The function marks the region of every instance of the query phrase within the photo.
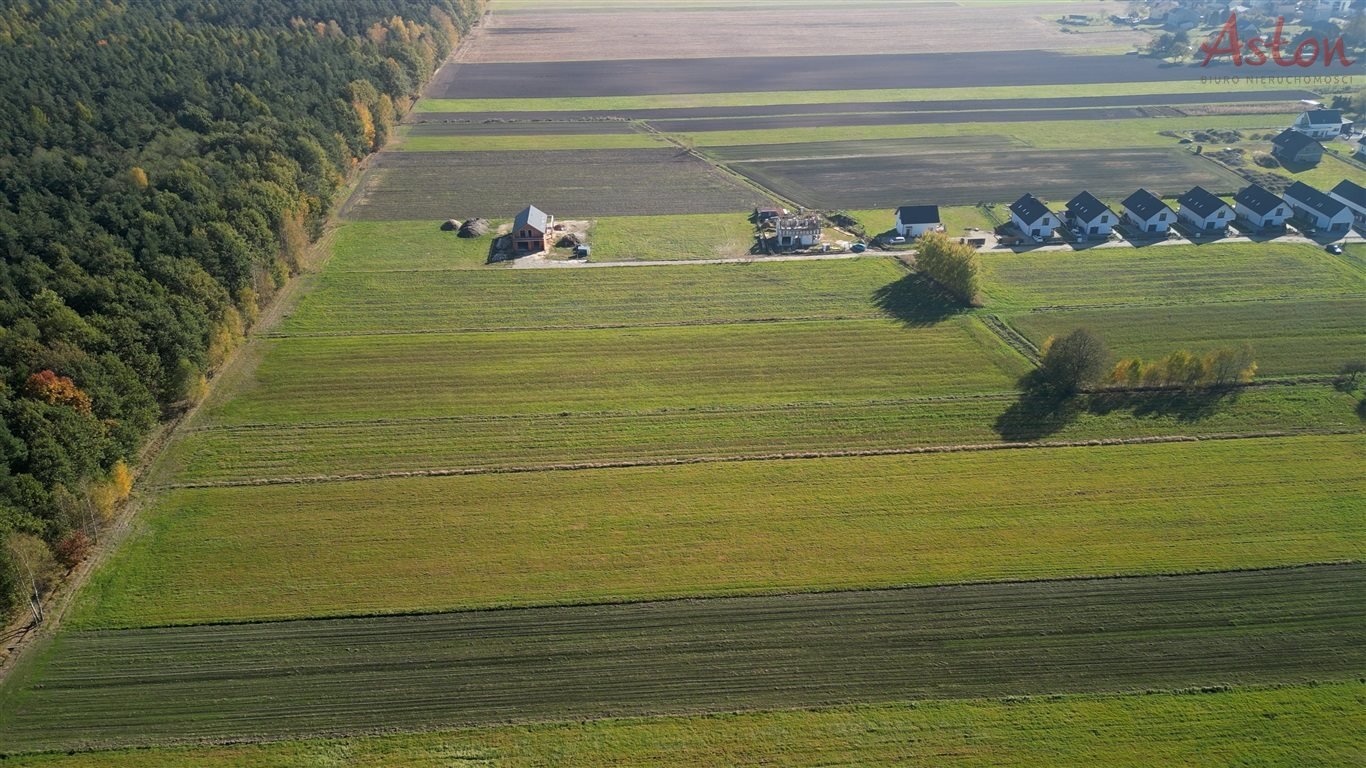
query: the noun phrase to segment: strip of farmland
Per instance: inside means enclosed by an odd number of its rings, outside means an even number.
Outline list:
[[[764,201],[763,196],[688,154],[674,149],[630,149],[505,152],[388,152],[374,156],[358,188],[343,209],[344,216],[364,220],[400,220],[484,217],[504,220],[531,202],[561,218],[643,214],[719,213],[747,210]]]
[[[1041,51],[1019,53],[986,51],[966,53],[811,56],[725,57],[698,59],[641,59],[482,64],[466,63],[448,65],[437,73],[425,93],[430,98],[497,98],[515,94],[519,98],[619,96],[623,95],[996,86],[1012,86],[1179,81],[1223,72],[1221,67],[1170,66],[1150,58],[1107,55],[1070,55]]]
[[[1251,90],[1232,92],[1170,93],[1036,98],[968,99],[930,99],[911,101],[855,101],[830,103],[658,108],[544,111],[412,112],[405,119],[420,124],[431,122],[464,122],[493,125],[490,121],[585,121],[613,118],[629,120],[665,120],[674,119],[896,112],[955,112],[963,110],[1031,110],[1113,107],[1163,106],[1288,102],[1320,98],[1317,94],[1302,90]]]
[[[1256,302],[1160,307],[1122,307],[1087,310],[1036,312],[1015,316],[1010,322],[1038,345],[1051,335],[1061,335],[1082,326],[1097,332],[1117,356],[1157,359],[1177,349],[1200,353],[1245,342],[1253,346],[1259,375],[1334,374],[1348,361],[1366,359],[1366,298],[1331,301]]]
[[[1199,393],[1164,392],[1103,395],[1082,399],[1072,408],[1045,418],[1019,406],[1015,393],[844,405],[813,404],[779,407],[722,407],[671,411],[435,418],[194,429],[170,447],[162,476],[174,485],[237,484],[429,472],[530,469],[615,463],[954,449],[1033,441],[1067,442],[1188,436],[1315,433],[1366,429],[1356,414],[1357,399],[1324,383]],[[1259,341],[1257,360],[1268,358]]]
[[[1359,435],[718,464],[186,490],[165,493],[143,519],[144,527],[88,585],[72,621],[83,627],[111,627],[726,594],[1256,567],[1359,558],[1366,547],[1360,499],[1366,494],[1366,441]]]
[[[1122,197],[1140,186],[1161,189],[1183,189],[1198,184],[1218,193],[1231,192],[1246,185],[1247,181],[1214,163],[1181,149],[1030,150],[1014,149],[938,155],[924,153],[902,156],[872,156],[730,163],[730,167],[781,196],[812,208],[829,209],[894,207],[907,204],[965,205],[1011,201],[1027,190],[1046,198],[1067,199],[1084,189],[1100,197]],[[907,184],[908,179],[933,179],[933,185]]]
[[[233,424],[279,423],[461,415],[619,410],[808,402],[857,402],[871,399],[1008,390],[1027,367],[1026,360],[1006,350],[977,320],[963,318],[927,327],[909,327],[890,319],[615,329],[288,338],[264,341],[265,358],[239,394],[212,408],[214,419]]]
[[[534,724],[319,740],[11,756],[9,764],[22,768],[315,768],[345,755],[348,766],[375,768],[397,765],[448,766],[450,759],[492,761],[502,768],[543,768],[548,753],[562,764],[595,768],[626,765],[690,768],[705,765],[827,766],[851,763],[872,768],[900,768],[909,762],[955,768],[1056,768],[1060,765],[1103,765],[1109,768],[1149,768],[1153,765],[1252,764],[1273,768],[1359,764],[1361,745],[1342,735],[1366,731],[1366,684],[1341,683],[1130,694],[1089,694],[991,700],[938,700],[828,708]]]
[[[775,707],[816,706],[843,702],[1067,693],[1351,678],[1366,670],[1366,623],[1359,606],[1366,589],[1366,567],[1353,565],[1172,577],[1004,584],[357,619],[64,634],[26,679],[17,680],[0,713],[0,745],[7,749],[150,743],[166,740],[255,738],[329,732]]]

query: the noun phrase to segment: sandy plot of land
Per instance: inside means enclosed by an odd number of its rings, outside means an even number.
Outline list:
[[[1087,14],[1099,17],[1120,9],[1103,3],[1048,3],[1028,6],[876,5],[834,3],[828,8],[765,8],[682,10],[549,10],[497,11],[489,16],[478,43],[469,50],[466,61],[484,63],[652,58],[688,58],[835,53],[907,53],[1020,50],[1088,50],[1133,47],[1147,39],[1147,34],[1107,25],[1079,26],[1067,33],[1056,20],[1064,14]]]

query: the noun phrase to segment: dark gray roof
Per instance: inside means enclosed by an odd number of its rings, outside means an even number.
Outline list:
[[[1330,109],[1316,109],[1305,112],[1311,125],[1336,125],[1341,123],[1341,111]]]
[[[1331,193],[1349,202],[1358,207],[1366,208],[1366,189],[1352,181],[1348,180],[1343,180],[1332,189]]]
[[[1292,154],[1297,154],[1303,149],[1312,145],[1318,145],[1317,141],[1303,134],[1292,129],[1287,129],[1272,139],[1273,146],[1277,149],[1283,150]]]
[[[534,206],[529,206],[521,212],[518,213],[514,221],[513,230],[516,231],[528,224],[543,233],[547,231],[548,227],[548,215]]]
[[[1100,214],[1110,212],[1107,206],[1088,191],[1082,191],[1066,204],[1071,213],[1083,221],[1094,221]]]
[[[903,206],[897,209],[897,218],[904,224],[938,224],[940,220],[938,205],[920,205],[918,206]]]
[[[1026,193],[1009,206],[1009,209],[1025,222],[1032,222],[1037,221],[1050,212],[1046,205],[1032,194]]]
[[[1286,197],[1292,197],[1301,204],[1319,213],[1329,217],[1337,216],[1347,208],[1345,204],[1301,182],[1295,182],[1285,192]]]
[[[1201,218],[1206,218],[1218,211],[1220,207],[1227,207],[1225,202],[1200,186],[1195,186],[1186,193],[1179,197],[1178,201],[1183,208],[1191,211]]]
[[[1122,206],[1144,220],[1150,219],[1158,213],[1164,210],[1170,211],[1170,209],[1161,199],[1141,187],[1122,202]]]
[[[1239,191],[1235,196],[1235,202],[1239,203],[1259,215],[1266,215],[1285,202],[1280,197],[1258,185],[1253,184]]]

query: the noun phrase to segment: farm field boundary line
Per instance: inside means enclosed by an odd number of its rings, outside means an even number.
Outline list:
[[[427,477],[431,478],[483,475],[582,471],[729,463],[897,456],[1035,449],[1052,449],[1285,438],[1290,437],[1346,435],[1358,434],[1361,430],[1343,429],[1310,429],[1306,430],[1277,430],[1252,433],[1153,436],[1126,438],[1104,438],[1070,441],[1034,441],[912,447],[904,448],[819,451],[703,457],[664,457],[651,459],[553,464],[529,466],[479,467],[397,471],[304,477],[283,477],[161,484],[158,489],[177,490],[285,485],[304,485]]]
[[[264,624],[76,632],[57,638],[51,653],[0,712],[8,749],[41,749],[315,734],[388,726],[405,728],[814,706],[858,702],[1176,689],[1200,686],[1351,680],[1366,661],[1366,624],[1355,607],[1366,567],[1348,565],[1088,581],[1033,582],[692,600]]]

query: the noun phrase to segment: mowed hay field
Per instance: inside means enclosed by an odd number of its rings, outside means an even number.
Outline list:
[[[223,739],[603,716],[825,705],[846,702],[1178,688],[1252,682],[1300,682],[1351,675],[1366,661],[1366,620],[1357,609],[1366,581],[1366,566],[1347,565],[1184,576],[1001,584],[350,619],[76,633],[61,636],[35,678],[0,708],[0,746],[42,748],[200,738]]]
[[[1351,256],[1334,256],[1311,244],[1262,243],[1099,249],[1076,252],[1031,252],[1012,254],[983,254],[982,263],[987,305],[994,310],[1010,307],[1080,307],[1134,304],[1178,304],[1244,300],[1354,298],[1366,295],[1366,266]]]
[[[807,263],[743,263],[657,269],[556,269],[484,271],[415,269],[408,271],[367,272],[330,270],[321,276],[319,287],[308,295],[280,328],[281,335],[292,335],[512,328],[561,328],[650,324],[743,322],[780,319],[825,319],[886,316],[880,305],[899,300],[899,295],[915,288],[897,285],[909,275],[898,262],[881,256],[848,260]]]
[[[1013,316],[1008,322],[1040,346],[1049,336],[1063,335],[1080,326],[1097,332],[1117,356],[1156,359],[1178,349],[1201,353],[1239,343],[1249,343],[1254,350],[1260,376],[1337,373],[1348,361],[1366,359],[1366,297],[1352,299],[1286,302],[1278,301],[1252,301],[1217,304],[1153,307],[1118,307],[1085,310],[1036,312]]]
[[[1342,736],[1366,730],[1366,684],[1351,683],[1124,695],[1071,695],[959,701],[937,701],[698,716],[595,720],[581,723],[524,725],[357,738],[9,757],[9,765],[27,768],[307,768],[337,762],[361,768],[401,765],[419,768],[449,768],[452,761],[484,761],[517,768],[547,765],[547,754],[560,763],[593,768],[627,764],[688,768],[701,765],[775,764],[817,767],[847,762],[889,768],[915,762],[960,768],[994,768],[1002,765],[1053,768],[1060,765],[1101,765],[1119,768],[1148,768],[1153,765],[1256,765],[1290,768],[1359,764],[1364,746]]]
[[[1360,558],[1366,542],[1360,502],[1366,483],[1356,469],[1366,457],[1366,441],[1359,435],[1333,436],[698,465],[167,491],[144,519],[144,527],[91,582],[72,621],[87,628],[778,591],[1238,568]]]
[[[783,404],[801,402],[845,402],[951,393],[993,392],[1009,389],[1028,364],[1004,346],[976,319],[963,318],[927,327],[910,327],[889,319],[552,331],[482,332],[283,338],[263,342],[261,364],[231,394],[209,404],[212,421],[223,424],[289,423],[462,415],[637,410],[731,404]]]

